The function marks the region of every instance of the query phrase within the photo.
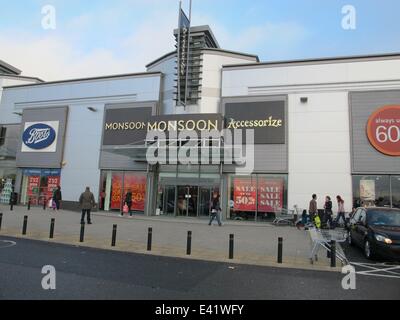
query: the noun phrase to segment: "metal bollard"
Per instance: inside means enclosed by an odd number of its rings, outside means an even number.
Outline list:
[[[29,198],[28,203],[27,209],[28,211],[31,210],[31,201]]]
[[[334,268],[336,267],[336,241],[332,240],[331,243],[331,252],[330,256],[331,262],[331,267]]]
[[[85,225],[85,223],[81,223],[80,236],[80,242],[83,243],[84,241]]]
[[[280,237],[278,239],[278,263],[281,264],[283,263],[283,239],[284,238]]]
[[[0,213],[0,229],[1,231],[2,223],[3,213]]]
[[[229,259],[234,259],[234,235],[232,234],[230,234],[229,247]]]
[[[116,246],[116,241],[117,229],[117,225],[113,225],[112,237],[112,241],[111,246],[114,247]]]
[[[28,216],[24,216],[23,226],[22,235],[26,235],[27,231],[27,228]]]
[[[148,231],[148,236],[147,251],[151,251],[152,249],[152,232],[153,232],[152,228],[149,228]]]
[[[192,238],[192,231],[188,231],[187,238],[187,255],[191,255]]]
[[[43,210],[46,210],[46,199],[44,199],[43,202]]]
[[[13,200],[11,200],[10,205],[10,211],[14,211],[13,210],[14,203]]]
[[[53,217],[51,220],[50,229],[50,231],[49,238],[52,239],[54,238],[54,234],[55,220]]]

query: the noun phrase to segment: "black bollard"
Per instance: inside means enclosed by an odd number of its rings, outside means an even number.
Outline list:
[[[14,203],[12,199],[10,202],[10,211],[14,211],[13,210]]]
[[[43,202],[43,210],[46,210],[46,199],[44,199]]]
[[[331,246],[331,252],[330,256],[331,262],[331,267],[334,268],[336,267],[336,241],[332,240],[331,243],[330,248]]]
[[[147,251],[151,251],[152,249],[152,232],[153,232],[152,228],[149,228],[148,231],[148,236]]]
[[[187,238],[187,255],[191,255],[192,238],[192,231],[188,231]]]
[[[116,241],[117,229],[117,225],[113,225],[112,237],[112,241],[111,246],[114,247],[116,246]]]
[[[83,243],[84,241],[85,225],[85,223],[81,223],[80,236],[80,242]]]
[[[28,216],[24,216],[23,226],[22,235],[26,235],[27,231],[27,228]]]
[[[49,238],[52,239],[54,238],[54,234],[55,220],[53,217],[51,220],[50,229],[50,231]]]
[[[27,210],[29,211],[31,208],[31,201],[29,198],[28,203]]]
[[[284,238],[280,237],[278,239],[278,263],[281,264],[283,263],[283,239]]]
[[[1,231],[2,223],[3,213],[0,213],[0,229]]]
[[[229,247],[229,259],[234,259],[234,235],[232,234],[230,234]]]

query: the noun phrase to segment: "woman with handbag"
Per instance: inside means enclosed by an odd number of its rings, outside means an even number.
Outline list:
[[[125,206],[124,204],[122,215],[125,213],[128,214],[129,212],[129,216],[132,217],[132,213],[131,209],[132,205],[132,193],[129,189],[125,197]]]

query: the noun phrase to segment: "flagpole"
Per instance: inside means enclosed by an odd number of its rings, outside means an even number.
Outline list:
[[[179,9],[178,28],[178,37],[177,56],[177,105],[181,105],[181,97],[180,78],[180,62],[179,64],[180,58],[180,52],[181,28],[181,15],[182,5],[182,1],[179,1]]]
[[[192,22],[192,0],[190,0],[189,17],[189,24],[188,39],[187,58],[186,68],[185,95],[185,106],[184,104],[185,110],[187,105],[188,87],[188,83],[189,69],[190,51],[190,41]]]

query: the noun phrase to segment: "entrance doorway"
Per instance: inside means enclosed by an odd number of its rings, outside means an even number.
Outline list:
[[[216,192],[219,193],[219,186],[175,186],[168,185],[164,186],[160,186],[159,188],[157,214],[162,215],[167,215],[181,217],[209,217],[211,208],[212,194]]]

